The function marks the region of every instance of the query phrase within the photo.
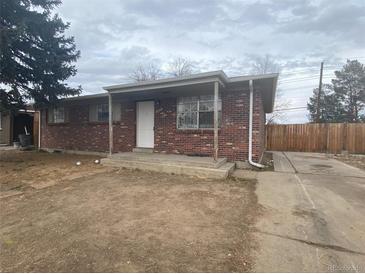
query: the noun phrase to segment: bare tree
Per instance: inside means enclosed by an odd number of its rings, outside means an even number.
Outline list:
[[[277,124],[286,122],[288,118],[287,115],[286,110],[291,107],[290,106],[291,104],[290,100],[285,98],[281,89],[277,89],[274,107],[274,111],[271,113],[266,115],[266,124]]]
[[[273,113],[267,115],[266,120],[266,124],[284,123],[287,119],[287,114],[285,111],[285,109],[289,108],[291,104],[290,100],[284,97],[282,90],[278,88],[276,94],[274,109]],[[275,61],[273,57],[267,54],[263,57],[258,57],[254,58],[252,65],[252,74],[259,74],[276,73],[280,72],[280,65]]]
[[[252,65],[252,69],[251,72],[256,75],[258,74],[277,73],[280,71],[280,65],[275,61],[271,55],[267,54],[266,55],[262,57],[258,56],[254,58]]]
[[[178,57],[173,60],[173,61],[169,63],[168,67],[168,71],[172,76],[177,77],[184,76],[192,74],[194,66],[192,61],[187,58],[182,57]]]
[[[130,76],[130,78],[134,80],[135,82],[139,82],[151,80],[156,80],[160,78],[161,76],[161,70],[153,64],[149,64],[145,66],[141,65],[140,65],[134,70]]]

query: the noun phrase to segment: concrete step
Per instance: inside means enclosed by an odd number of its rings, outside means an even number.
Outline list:
[[[133,152],[138,153],[153,153],[153,148],[145,148],[135,147],[137,148],[133,148]]]
[[[103,158],[100,163],[106,166],[118,167],[122,167],[132,169],[136,169],[152,171],[173,174],[193,176],[206,178],[223,179],[227,178],[229,175],[235,169],[235,164],[227,162],[218,168],[210,168],[198,166],[194,166],[184,165],[177,163],[165,163],[151,162],[131,160],[120,159],[110,158]]]
[[[219,158],[216,162],[210,157],[197,157],[182,155],[167,154],[153,153],[144,153],[140,152],[136,153],[132,152],[127,152],[125,153],[118,153],[108,156],[108,158],[118,160],[138,161],[143,162],[153,162],[163,164],[173,164],[178,165],[191,166],[195,167],[196,166],[210,168],[219,168],[227,162],[227,158]]]

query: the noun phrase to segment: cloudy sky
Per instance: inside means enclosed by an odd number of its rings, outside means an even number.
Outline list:
[[[129,82],[131,73],[138,65],[153,63],[165,70],[169,62],[178,56],[188,58],[194,62],[196,72],[200,72],[222,69],[230,76],[251,74],[253,60],[268,54],[281,65],[279,87],[284,97],[290,100],[290,108],[295,108],[287,112],[286,123],[307,122],[307,110],[303,109],[314,87],[318,86],[320,61],[324,61],[324,83],[330,82],[334,70],[341,68],[347,58],[356,59],[365,64],[365,0],[325,0],[321,1],[291,0],[243,1],[229,0],[177,0],[173,1],[163,0],[65,0],[57,10],[64,20],[71,23],[68,33],[74,36],[82,57],[77,61],[78,75],[68,81],[72,85],[82,85],[85,94],[102,92],[102,86]]]

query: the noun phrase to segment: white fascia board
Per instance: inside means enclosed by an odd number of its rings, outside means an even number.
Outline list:
[[[172,84],[177,84],[181,82],[185,83],[190,81],[208,78],[214,77],[218,77],[223,82],[228,80],[226,79],[228,79],[226,75],[223,71],[212,71],[214,72],[201,73],[187,76],[170,78],[157,80],[147,81],[145,81],[134,83],[106,86],[102,88],[110,92],[113,90],[121,90],[138,87],[141,89],[143,87],[159,85],[163,85],[171,84],[171,86],[175,86]]]
[[[158,89],[167,88],[179,87],[191,85],[202,84],[209,83],[218,82],[223,86],[225,86],[224,82],[218,77],[211,77],[209,78],[203,79],[187,80],[176,82],[164,83],[156,84],[156,82],[155,81],[153,85],[143,85],[135,86],[135,85],[128,88],[125,87],[121,88],[113,88],[113,90],[109,90],[110,95],[111,94],[118,93],[126,93],[140,91],[154,90]]]
[[[84,95],[72,97],[65,98],[61,98],[60,101],[73,101],[89,99],[103,98],[104,97],[106,98],[108,95],[108,93],[106,92],[102,93],[88,95]]]
[[[267,79],[272,78],[278,78],[279,74],[280,73],[273,73],[271,74],[266,74],[256,75],[242,76],[232,77],[228,78],[228,82],[231,83],[246,81],[253,80]]]

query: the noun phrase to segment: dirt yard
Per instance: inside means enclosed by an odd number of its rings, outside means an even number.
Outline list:
[[[0,197],[16,195],[26,190],[35,189],[40,189],[66,181],[71,180],[88,175],[107,171],[106,168],[94,163],[95,160],[100,159],[100,156],[87,156],[53,153],[28,151],[8,150],[4,151],[0,150]],[[75,165],[78,161],[82,162],[80,166]]]
[[[239,272],[250,271],[253,266],[252,251],[257,248],[256,242],[250,230],[260,212],[255,194],[255,181],[227,180],[223,181],[193,178],[138,171],[109,169],[93,163],[95,157],[27,152],[1,152],[0,171],[1,192],[19,191],[0,199],[0,271],[5,272]],[[81,166],[74,165],[77,160],[83,161]]]
[[[338,154],[333,156],[334,159],[338,160],[355,167],[365,170],[365,155],[346,155]]]

